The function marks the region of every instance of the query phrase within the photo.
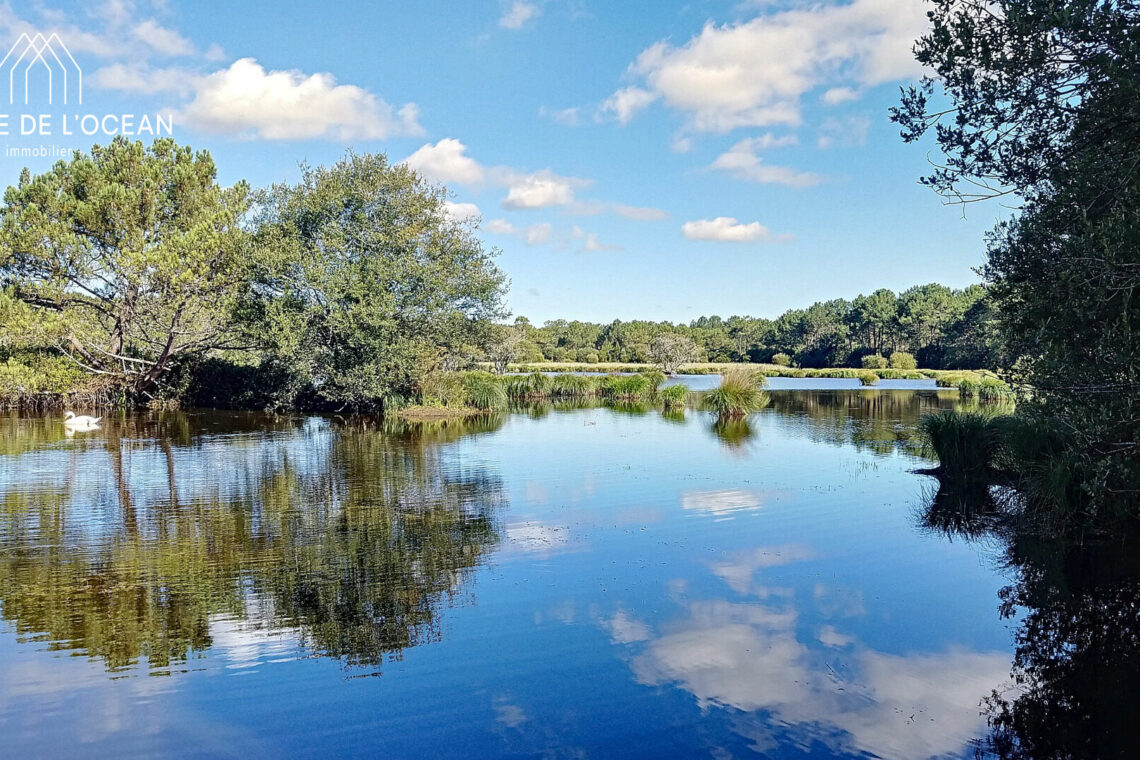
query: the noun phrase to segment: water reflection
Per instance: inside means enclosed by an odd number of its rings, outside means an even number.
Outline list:
[[[409,647],[439,636],[438,606],[462,591],[464,576],[498,540],[494,520],[503,499],[500,480],[485,469],[444,465],[434,444],[460,433],[445,425],[422,427],[335,423],[327,420],[225,415],[226,433],[211,437],[211,415],[174,415],[108,420],[101,437],[66,442],[50,421],[9,420],[0,439],[6,453],[0,505],[0,600],[3,616],[23,639],[97,658],[113,671],[143,662],[151,669],[167,669],[215,646],[277,631],[287,631],[305,651],[373,667]],[[494,420],[477,423],[493,430]]]
[[[745,550],[710,568],[738,597],[712,598],[690,594],[686,583],[675,584],[675,601],[684,611],[680,617],[655,628],[624,608],[600,622],[614,644],[630,649],[629,664],[637,680],[647,686],[675,686],[691,694],[702,711],[726,710],[733,731],[748,741],[752,751],[779,756],[826,746],[827,754],[866,755],[903,760],[961,755],[985,724],[978,711],[979,698],[1005,681],[1009,655],[999,651],[972,651],[961,648],[901,655],[877,651],[840,629],[841,623],[813,625],[812,620],[867,614],[862,605],[836,604],[831,591],[819,585],[806,600],[793,589],[768,585],[764,573],[774,568],[824,559],[809,545],[793,544]]]
[[[1140,712],[1140,578],[1140,560],[1133,537],[1088,539],[1083,536],[1041,537],[1008,511],[1009,498],[998,489],[966,492],[938,488],[922,516],[923,523],[950,536],[995,544],[1001,561],[1014,580],[1000,591],[1000,617],[1016,622],[1014,659],[1010,687],[993,689],[984,704],[990,731],[979,743],[978,755],[1022,760],[1032,758],[1134,758],[1140,755],[1140,728],[1134,719]]]

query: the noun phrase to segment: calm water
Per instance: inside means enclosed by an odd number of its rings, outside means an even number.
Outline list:
[[[927,510],[933,482],[910,471],[929,464],[913,450],[917,416],[954,403],[954,393],[858,391],[772,391],[772,405],[744,422],[719,427],[703,413],[665,416],[653,409],[536,407],[471,423],[404,426],[351,418],[194,413],[126,417],[69,438],[58,421],[0,416],[0,740],[7,757],[684,757],[971,757],[1002,704],[1024,745],[1035,721],[1048,726],[1054,699],[1033,700],[1011,686],[1011,674],[1033,674],[1034,655],[1019,638],[1040,614],[1040,626],[1081,623],[1102,634],[1088,661],[1117,679],[1103,685],[1086,671],[1068,681],[1104,699],[1093,741],[1122,736],[1135,700],[1135,576],[1115,566],[1108,579],[1056,598],[1032,557],[1056,555],[1053,548],[1013,547],[989,534],[970,540]],[[1052,664],[1057,647],[1041,633],[1039,659]],[[1097,613],[1116,612],[1112,634]],[[1003,702],[982,705],[996,689]]]

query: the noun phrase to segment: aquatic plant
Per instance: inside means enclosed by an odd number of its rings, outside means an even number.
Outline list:
[[[483,410],[498,410],[506,408],[508,404],[508,397],[507,392],[502,383],[495,377],[487,373],[470,373],[465,377],[464,382],[467,403],[475,408]]]
[[[764,376],[749,369],[741,367],[731,369],[725,372],[719,387],[704,394],[701,401],[702,408],[716,413],[720,416],[738,418],[762,408],[767,405],[769,399],[763,388],[766,383]]]
[[[595,380],[584,375],[568,374],[559,374],[552,379],[550,390],[551,396],[566,397],[577,397],[591,395],[595,390]]]
[[[658,390],[658,396],[666,408],[679,408],[684,406],[688,395],[688,390],[684,385],[678,384]]]
[[[954,481],[988,482],[994,469],[995,458],[1000,448],[1000,437],[992,415],[979,412],[967,412],[951,410],[945,410],[926,416],[919,421],[919,429],[925,444],[940,462],[939,475]]]

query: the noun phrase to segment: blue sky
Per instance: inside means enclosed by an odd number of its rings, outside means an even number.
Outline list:
[[[212,151],[225,184],[245,178],[255,185],[297,178],[299,162],[331,163],[347,149],[386,152],[392,161],[406,161],[453,190],[454,214],[481,216],[480,237],[503,251],[498,262],[512,280],[508,306],[538,323],[558,317],[603,321],[639,318],[685,321],[710,313],[771,316],[812,301],[935,281],[960,288],[974,282],[983,257],[983,233],[1006,211],[996,206],[950,207],[917,183],[935,146],[904,145],[886,115],[901,86],[921,74],[908,51],[927,23],[919,0],[853,0],[817,4],[771,0],[693,3],[580,0],[426,0],[420,3],[112,0],[80,3],[0,2],[0,39],[6,48],[24,34],[57,32],[83,71],[83,105],[52,106],[53,112],[171,115],[177,140]],[[86,149],[105,138],[20,136],[14,127],[0,149],[44,143]],[[53,160],[0,155],[4,182],[12,183],[24,165],[43,171]],[[0,103],[13,119],[37,106],[29,105]]]

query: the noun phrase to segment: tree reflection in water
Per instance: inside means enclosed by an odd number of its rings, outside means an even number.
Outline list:
[[[997,491],[970,495],[938,490],[922,519],[928,527],[968,538],[1001,541],[1001,557],[1015,581],[1001,591],[1000,615],[1017,622],[1012,677],[1014,689],[995,692],[983,702],[991,732],[978,743],[977,756],[1021,760],[1051,758],[1134,758],[1140,756],[1140,638],[1140,562],[1135,539],[1089,541],[1081,537],[1044,537],[1027,529],[1009,508],[1009,495]]]
[[[211,647],[211,623],[221,615],[265,631],[288,630],[310,651],[371,668],[407,648],[439,636],[438,608],[463,589],[464,577],[498,541],[495,520],[504,497],[500,480],[487,470],[445,462],[439,444],[501,425],[502,417],[422,426],[247,416],[248,431],[227,414],[225,436],[208,436],[209,416],[165,415],[110,421],[100,436],[53,447],[52,423],[26,421],[5,428],[4,449],[19,476],[16,483],[0,481],[0,596],[4,615],[22,638],[48,642],[52,649],[80,651],[118,671],[144,659],[151,669],[167,668]],[[22,437],[36,441],[36,447],[24,447]],[[50,474],[28,481],[30,472]]]

